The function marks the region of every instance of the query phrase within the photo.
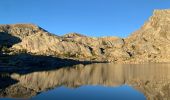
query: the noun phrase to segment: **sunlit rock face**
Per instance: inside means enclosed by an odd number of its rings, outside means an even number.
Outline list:
[[[124,47],[124,41],[122,38],[114,37],[107,37],[97,38],[89,37],[76,33],[70,33],[63,36],[58,36],[50,33],[40,27],[33,24],[14,24],[10,25],[0,25],[0,44],[2,44],[9,40],[7,37],[14,37],[19,39],[20,41],[11,44],[11,53],[20,52],[24,52],[31,53],[35,55],[52,55],[57,57],[66,58],[70,58],[82,60],[89,60],[108,61],[114,61],[118,59],[122,60],[130,57],[129,55],[123,47]],[[9,44],[15,40],[13,39],[14,40],[11,39],[8,44]],[[4,39],[5,36],[5,40]]]
[[[156,10],[153,12],[153,16],[151,16],[147,22],[137,31],[133,33],[130,37],[126,38],[126,43],[127,47],[134,58],[134,59],[131,60],[131,62],[168,62],[170,61],[169,57],[170,57],[170,20],[170,10]]]
[[[134,65],[130,65],[108,64],[93,64],[91,65],[79,65],[75,66],[72,68],[62,68],[57,70],[49,71],[37,72],[29,73],[24,75],[20,74],[13,74],[12,73],[11,78],[18,81],[18,83],[12,85],[5,88],[5,89],[1,90],[1,96],[10,97],[19,97],[21,98],[26,97],[24,98],[35,96],[37,93],[49,90],[63,85],[72,88],[77,88],[81,86],[88,85],[98,85],[116,87],[114,86],[128,85],[133,87],[141,92],[146,96],[148,100],[161,100],[165,99],[169,100],[170,98],[169,94],[170,90],[169,86],[170,80],[170,65],[168,64],[152,64]],[[19,96],[17,95],[22,94],[24,95]],[[2,93],[6,94],[7,95],[2,95]],[[17,92],[17,91],[21,91],[22,92]]]
[[[103,37],[97,38],[85,36],[77,33],[70,33],[63,36],[58,36],[50,33],[40,27],[33,24],[22,24],[4,25],[0,25],[0,46],[5,44],[9,45],[10,49],[11,49],[11,53],[21,52],[25,52],[30,53],[36,55],[47,55],[45,56],[51,55],[56,57],[67,58],[82,60],[90,60],[105,61],[121,63],[135,63],[158,62],[170,62],[170,24],[170,10],[154,10],[153,14],[145,24],[137,31],[133,33],[129,37],[125,38],[113,37]]]

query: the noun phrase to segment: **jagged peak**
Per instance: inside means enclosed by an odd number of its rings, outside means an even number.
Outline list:
[[[30,23],[24,23],[26,24],[20,23],[18,24],[10,24],[10,26],[19,27],[38,27],[38,25]]]
[[[1,24],[0,27],[14,27],[27,28],[38,28],[40,27],[34,24]]]
[[[144,24],[141,29],[146,29],[151,28],[151,27],[156,29],[161,26],[164,25],[168,25],[168,23],[170,20],[170,9],[155,9],[153,12],[152,16],[148,19],[150,20],[147,20]]]
[[[153,15],[166,14],[170,14],[170,9],[156,9],[153,11]]]
[[[5,32],[9,34],[11,34],[18,37],[22,38],[28,36],[38,33],[52,35],[52,34],[42,28],[35,24],[29,24],[31,23],[27,24],[1,24],[0,27],[0,32]]]
[[[163,10],[155,10],[154,9],[153,14],[150,18],[150,22],[153,18],[156,19],[154,18],[159,19],[157,18],[162,19],[169,17],[170,15],[170,9],[167,9]]]
[[[3,30],[14,29],[14,28],[25,29],[37,30],[41,30],[47,32],[46,30],[35,24],[29,23],[23,23],[25,24],[21,23],[19,24],[1,24],[0,27],[1,31],[3,28]]]
[[[105,39],[119,39],[121,37],[111,36],[103,36],[105,37],[100,37],[98,38]]]
[[[64,35],[63,37],[71,38],[74,37],[88,37],[79,33],[73,32],[74,33],[69,33]]]

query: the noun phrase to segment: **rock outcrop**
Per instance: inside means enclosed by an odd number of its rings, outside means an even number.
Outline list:
[[[116,37],[111,37],[93,38],[81,35],[77,33],[73,33],[67,34],[63,36],[57,36],[50,33],[35,25],[31,24],[17,24],[15,25],[1,25],[0,28],[0,32],[9,36],[12,37],[19,38],[17,39],[21,41],[18,43],[14,43],[12,41],[14,40],[8,40],[10,39],[3,40],[3,36],[0,40],[4,41],[8,41],[13,43],[14,44],[9,46],[11,47],[9,49],[11,54],[19,53],[23,52],[28,53],[35,55],[42,55],[47,56],[51,55],[56,57],[65,58],[75,59],[79,60],[88,61],[94,60],[99,61],[105,61],[110,60],[114,61],[120,59],[125,59],[130,57],[128,53],[123,49],[124,45],[124,40],[120,38]]]
[[[148,20],[150,21],[146,22],[142,28],[132,34],[130,37],[126,38],[126,46],[133,57],[134,58],[132,62],[170,62],[170,41],[170,10],[156,10],[153,12],[153,16]]]
[[[142,28],[135,32],[130,36],[126,38],[110,37],[103,37],[99,38],[89,37],[76,33],[70,33],[63,36],[59,36],[52,34],[41,28],[35,25],[31,24],[24,24],[4,25],[0,25],[0,39],[1,49],[5,45],[9,54],[14,54],[18,53],[23,52],[35,55],[52,56],[56,57],[73,59],[77,60],[86,61],[104,61],[120,63],[135,63],[158,62],[170,62],[170,48],[169,50],[170,42],[170,10],[155,10],[152,17],[146,22]]]

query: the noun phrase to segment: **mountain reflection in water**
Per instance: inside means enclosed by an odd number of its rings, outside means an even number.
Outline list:
[[[37,95],[38,94],[44,91],[50,90],[56,87],[64,86],[67,87],[79,89],[77,87],[86,86],[98,86],[115,87],[127,85],[132,87],[146,96],[147,100],[170,100],[170,68],[170,64],[151,64],[131,65],[111,64],[107,64],[102,63],[102,64],[81,65],[77,65],[69,68],[63,68],[51,71],[35,72],[30,73],[26,74],[19,74],[15,73],[11,74],[2,74],[0,75],[0,79],[4,79],[6,77],[11,78],[11,81],[9,82],[9,80],[6,82],[0,82],[1,87],[0,88],[0,97],[3,98],[30,98]],[[9,83],[9,84],[5,86],[5,84]],[[93,91],[93,88],[90,89]],[[12,82],[13,79],[14,82]]]

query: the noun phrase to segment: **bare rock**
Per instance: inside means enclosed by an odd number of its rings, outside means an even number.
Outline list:
[[[155,10],[149,20],[139,30],[135,32],[130,36],[124,39],[117,37],[102,37],[98,38],[94,37],[90,37],[76,33],[70,33],[63,36],[57,36],[52,34],[45,30],[40,27],[33,24],[20,24],[4,25],[0,25],[0,36],[1,36],[0,40],[1,48],[5,45],[14,53],[24,52],[33,54],[38,55],[50,55],[63,58],[68,58],[82,60],[112,61],[116,61],[122,63],[128,63],[160,62],[170,62],[170,33],[170,10]]]

